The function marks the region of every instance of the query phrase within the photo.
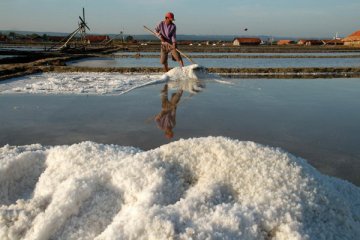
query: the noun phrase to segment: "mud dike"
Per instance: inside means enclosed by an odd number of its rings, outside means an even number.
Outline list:
[[[163,69],[160,67],[114,67],[110,68],[92,67],[82,67],[66,66],[64,62],[82,58],[82,56],[75,57],[57,57],[38,60],[30,63],[8,64],[0,65],[0,81],[12,78],[36,73],[47,72],[107,72],[130,73],[142,73],[146,74],[157,73],[162,73]],[[326,67],[322,68],[317,68],[208,68],[207,70],[211,73],[215,73],[224,77],[245,78],[345,78],[343,77],[352,78],[360,77],[360,67],[339,67],[335,68],[331,67]]]
[[[162,66],[156,67],[113,67],[109,68],[97,67],[90,67],[68,66],[65,63],[69,61],[92,57],[116,57],[126,58],[138,57],[138,55],[130,52],[123,55],[112,55],[111,52],[84,54],[74,54],[48,53],[40,52],[36,53],[22,52],[19,57],[0,59],[0,81],[30,74],[45,72],[108,72],[149,74],[154,73],[163,73]],[[207,72],[219,74],[223,77],[244,78],[334,78],[356,78],[360,77],[360,66],[358,67],[301,67],[279,68],[216,68],[218,67],[207,68]],[[195,55],[191,57],[197,58],[201,57],[210,58],[256,58],[260,56],[226,55],[226,54],[218,56],[208,55],[204,51],[204,55]],[[276,56],[276,51],[273,56],[261,56],[263,58],[286,58],[293,57],[302,58],[305,56]],[[331,56],[338,58],[346,57],[347,58],[360,58],[360,55],[350,55],[344,56]],[[306,56],[306,58],[326,58],[329,56]],[[141,57],[159,57],[156,55],[141,55]],[[19,55],[19,51],[10,53],[14,55]],[[11,54],[2,52],[0,54]]]

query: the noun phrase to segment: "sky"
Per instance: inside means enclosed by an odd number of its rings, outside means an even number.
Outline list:
[[[360,0],[354,0],[305,0],[299,1],[287,0],[159,0],[0,0],[0,30],[52,32],[71,32],[77,28],[78,16],[82,14],[82,7],[85,7],[87,23],[91,29],[90,33],[105,34],[115,34],[121,31],[128,35],[145,34],[143,24],[152,28],[163,19],[166,12],[172,11],[175,15],[178,34],[213,35],[232,35],[236,36],[247,35],[287,36],[292,37],[332,37],[337,33],[341,36],[346,36],[360,29]]]

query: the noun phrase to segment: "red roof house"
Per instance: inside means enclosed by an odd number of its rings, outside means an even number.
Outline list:
[[[360,46],[360,30],[357,31],[351,34],[343,39],[342,40],[344,43],[344,45],[353,45]]]
[[[235,38],[233,41],[233,45],[237,46],[244,45],[259,45],[261,43],[261,39],[257,38]]]

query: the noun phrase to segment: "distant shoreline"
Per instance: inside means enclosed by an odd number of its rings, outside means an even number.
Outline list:
[[[236,37],[257,37],[263,40],[272,39],[276,40],[285,39],[293,40],[302,39],[314,39],[318,40],[323,39],[332,39],[333,36],[293,36],[277,36],[263,35],[259,35],[243,34],[236,33],[232,34],[177,34],[177,39],[183,41],[191,40],[192,41],[204,41],[208,40],[213,41],[219,40],[226,41],[232,41]],[[26,31],[4,30],[0,30],[4,34],[8,34],[11,32],[24,35],[29,35],[33,34],[53,36],[67,36],[71,33],[62,32],[58,32]],[[133,36],[137,40],[152,40],[157,39],[153,35],[147,34],[129,34],[124,33],[124,38],[129,36]],[[92,35],[107,35],[113,37],[119,35],[118,33],[89,33]]]

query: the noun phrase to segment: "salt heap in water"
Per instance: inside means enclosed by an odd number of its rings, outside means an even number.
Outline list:
[[[167,78],[170,81],[175,81],[183,79],[189,79],[187,78],[194,79],[204,79],[202,80],[209,79],[217,78],[219,77],[214,74],[212,74],[208,72],[206,68],[197,64],[194,64],[183,67],[176,67],[172,69],[163,75],[163,78]]]
[[[0,239],[182,239],[360,239],[360,189],[350,183],[323,175],[300,158],[295,157],[281,150],[263,146],[252,142],[242,142],[221,137],[208,137],[177,141],[146,152],[135,148],[85,142],[69,146],[44,147],[40,145],[33,145],[18,147],[5,146],[0,149]]]
[[[162,76],[163,81],[168,82],[170,88],[176,88],[193,93],[197,93],[201,91],[205,88],[205,81],[213,79],[218,79],[219,76],[209,73],[206,68],[196,64],[183,67],[176,67],[172,69],[166,73]]]

